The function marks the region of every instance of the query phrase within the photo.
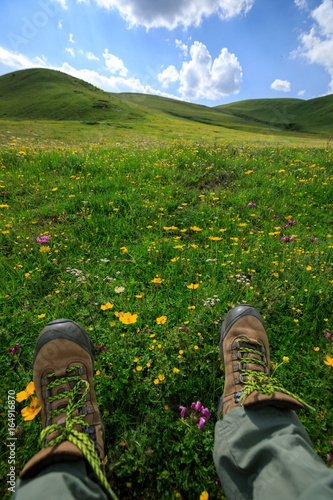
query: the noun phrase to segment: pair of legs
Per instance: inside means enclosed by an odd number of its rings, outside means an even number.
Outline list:
[[[305,500],[333,498],[333,473],[315,453],[311,441],[295,412],[304,405],[270,378],[269,368],[270,364],[268,339],[262,317],[252,306],[242,305],[234,308],[226,315],[220,330],[219,345],[225,369],[225,388],[218,405],[218,419],[215,430],[214,463],[227,499],[296,499]],[[42,408],[43,439],[45,447],[28,462],[20,475],[14,496],[15,500],[36,500],[46,497],[50,500],[87,499],[106,499],[105,490],[114,499],[114,494],[108,486],[105,478],[104,463],[103,424],[99,415],[93,383],[94,347],[84,329],[71,320],[58,320],[48,324],[38,337],[35,348],[33,374],[37,396]]]

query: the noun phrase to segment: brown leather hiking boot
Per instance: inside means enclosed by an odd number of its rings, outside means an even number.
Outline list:
[[[224,391],[219,401],[217,415],[219,419],[223,410],[223,416],[232,409],[239,406],[254,408],[261,406],[271,405],[295,410],[304,408],[303,404],[281,386],[277,380],[270,378],[270,355],[268,339],[263,318],[253,306],[246,304],[235,307],[228,312],[219,331],[219,345],[221,356],[225,369],[225,382]]]
[[[85,330],[72,320],[64,319],[49,322],[37,338],[34,352],[33,367],[33,379],[38,400],[42,408],[41,413],[43,430],[40,437],[43,449],[34,456],[26,465],[20,475],[20,479],[27,479],[34,476],[47,466],[56,462],[71,461],[85,458],[93,471],[95,477],[107,488],[107,484],[104,474],[104,425],[97,405],[93,382],[94,364],[94,346]]]

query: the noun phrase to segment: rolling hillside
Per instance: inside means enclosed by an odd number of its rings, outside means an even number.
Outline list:
[[[178,120],[183,120],[247,132],[268,134],[293,132],[303,134],[313,134],[327,138],[333,131],[333,94],[307,101],[299,99],[258,99],[241,101],[214,107],[210,107],[152,95],[144,94],[121,93],[117,94],[105,92],[84,81],[58,71],[40,68],[15,71],[0,77],[0,120],[46,120],[79,121],[94,125],[101,122],[118,123],[131,121],[138,124],[151,121],[158,115],[168,115]]]
[[[213,108],[219,110],[224,113],[229,113],[231,117],[237,117],[249,122],[260,123],[267,126],[279,128],[283,130],[296,131],[306,133],[316,133],[330,135],[333,131],[333,95],[326,96],[305,101],[300,99],[267,99],[247,100],[220,106]]]
[[[106,120],[116,121],[123,120],[140,120],[147,114],[138,108],[126,104],[110,94],[101,90],[86,82],[63,73],[46,69],[29,69],[10,73],[0,77],[0,119],[75,120],[96,122]]]

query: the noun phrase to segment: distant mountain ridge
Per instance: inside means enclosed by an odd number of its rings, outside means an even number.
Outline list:
[[[112,123],[148,120],[158,113],[164,113],[181,120],[185,119],[218,127],[220,126],[250,132],[259,132],[290,131],[327,137],[333,132],[333,94],[309,100],[283,98],[279,99],[258,99],[246,100],[213,107],[209,107],[147,94],[123,93],[118,94],[106,92],[82,80],[54,70],[38,68],[16,71],[0,76],[0,119],[31,120],[50,120],[83,121],[92,124],[107,121]]]

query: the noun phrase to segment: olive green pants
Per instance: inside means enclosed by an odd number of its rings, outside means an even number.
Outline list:
[[[309,436],[294,411],[267,406],[259,409],[246,410],[242,407],[233,408],[222,420],[216,422],[214,450],[213,454],[215,466],[221,482],[227,500],[281,500],[324,500],[333,498],[333,470],[328,468],[315,452]]]
[[[228,500],[311,500],[315,499],[326,500],[333,498],[333,473],[315,453],[308,434],[293,411],[283,410],[270,406],[265,408],[250,410],[239,407],[232,410],[221,420],[216,423],[214,451],[214,462],[225,494]],[[26,481],[18,481],[13,500],[105,500],[106,497],[98,485],[88,478],[84,461],[66,462],[50,466],[34,478]]]

